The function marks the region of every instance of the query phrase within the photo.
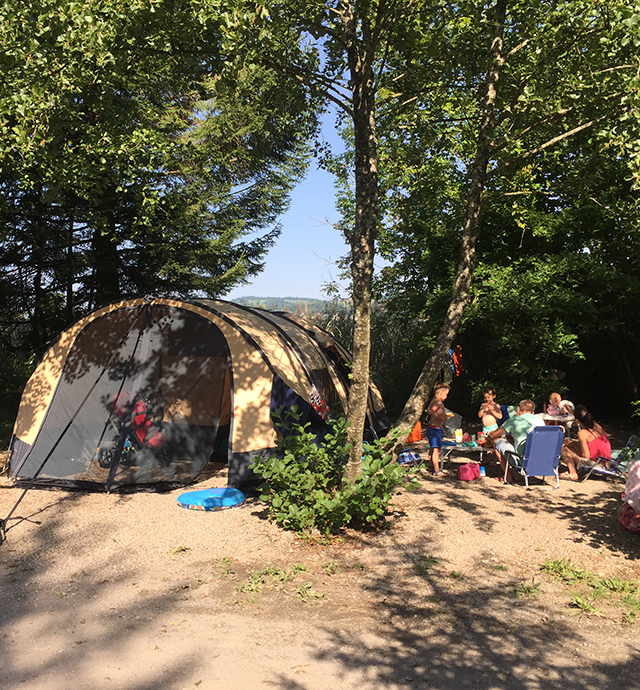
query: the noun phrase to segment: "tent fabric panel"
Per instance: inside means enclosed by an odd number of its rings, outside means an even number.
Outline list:
[[[231,303],[208,300],[202,301],[228,318],[255,342],[271,366],[289,386],[309,401],[311,392],[310,373],[304,365],[299,355],[274,327],[260,315],[248,310],[243,309]]]
[[[22,461],[30,451],[31,445],[25,443],[19,439],[13,437],[9,454],[10,456],[10,460],[8,464],[8,475],[11,477],[15,477],[17,472],[16,471],[20,466]]]
[[[323,350],[334,365],[330,370],[337,389],[340,385],[345,392],[345,398],[348,398],[348,392],[349,386],[347,377],[348,373],[346,368],[351,361],[352,357],[348,350],[337,340],[321,329],[297,316],[280,312],[281,318],[299,326],[304,332],[314,339]],[[390,425],[380,391],[374,382],[370,380],[368,400],[368,413],[371,422],[377,432],[387,431]]]
[[[243,308],[242,314],[246,314],[248,319],[254,319],[258,329],[254,337],[258,341],[277,374],[308,403],[311,401],[311,384],[315,385],[323,400],[331,407],[340,406],[342,412],[347,412],[348,388],[341,380],[331,361],[326,355],[318,343],[302,328],[277,314],[250,308]],[[281,367],[282,362],[273,357],[273,352],[262,336],[269,333],[278,340],[290,355],[290,359],[300,365],[306,374],[303,389],[294,384],[290,376]],[[226,304],[225,313],[236,315],[237,305]]]
[[[229,460],[228,467],[228,486],[233,487],[238,487],[251,479],[255,479],[255,475],[252,473],[251,466],[255,458],[263,454],[270,455],[276,453],[277,449],[274,442],[273,447],[266,447],[262,449],[244,452],[232,453]]]
[[[225,338],[209,317],[150,303],[142,313],[139,309],[124,309],[93,321],[80,333],[67,357],[61,379],[39,435],[20,475],[33,475],[42,467],[42,480],[93,481],[110,489],[132,484],[163,482],[185,484],[191,482],[207,462],[217,434],[228,369],[228,350]],[[119,464],[111,467],[110,457],[118,456],[126,437],[134,441],[133,427],[126,428],[130,418],[129,404],[142,399],[150,400],[149,414],[141,417],[162,441],[162,447],[139,447]],[[170,400],[181,397],[193,412],[188,419],[155,427],[153,407],[162,408],[164,395]],[[116,413],[113,402],[122,395],[129,396],[120,413]],[[144,445],[146,431],[137,439]],[[131,319],[139,319],[132,329]]]
[[[94,460],[101,442],[116,442],[119,432],[114,423],[109,423],[113,401],[121,389],[121,382],[128,363],[138,343],[138,329],[130,330],[137,320],[139,327],[145,323],[138,309],[116,311],[92,321],[77,335],[67,356],[55,390],[30,452],[23,465],[18,471],[20,476],[34,476],[42,466],[42,477],[80,479]]]
[[[164,356],[163,361],[163,370],[164,378],[172,381],[169,389],[163,392],[163,423],[193,424],[203,426],[217,425],[220,418],[220,408],[224,406],[224,400],[226,396],[229,409],[226,413],[227,424],[230,416],[230,398],[227,393],[229,389],[227,372],[229,367],[227,357],[208,358],[196,357],[176,357]],[[179,367],[181,376],[172,377],[171,373]],[[211,377],[220,385],[212,385]]]
[[[304,330],[278,315],[266,312],[262,318],[268,322],[276,325],[297,348],[303,359],[312,369],[318,369],[326,367],[326,358],[318,344]]]
[[[251,346],[238,328],[231,311],[229,317],[230,322],[213,312],[207,305],[216,308],[220,305],[227,307],[227,303],[204,300],[187,303],[170,300],[155,300],[154,303],[174,305],[200,315],[214,323],[223,333],[230,353],[232,378],[231,395],[233,415],[230,436],[230,448],[233,453],[243,453],[275,445],[276,433],[271,422],[269,412],[269,404],[273,374],[266,362],[262,353]],[[226,307],[221,313],[227,312]]]
[[[276,315],[284,321],[288,323],[293,332],[297,332],[301,333],[318,347],[322,353],[325,360],[328,360],[333,363],[339,362],[342,369],[351,364],[352,357],[348,350],[337,340],[329,334],[316,326],[295,315],[283,312],[277,312]],[[342,380],[342,373],[340,373],[340,380]],[[348,383],[348,376],[346,380]],[[348,391],[348,384],[346,388]]]
[[[13,435],[25,443],[33,444],[52,398],[68,354],[78,335],[90,323],[105,314],[120,309],[125,305],[130,306],[140,306],[145,303],[143,299],[114,304],[99,310],[82,319],[61,334],[45,354],[24,388],[17,417],[14,426]]]
[[[311,366],[314,382],[325,402],[331,407],[340,404],[343,413],[347,411],[348,395],[348,389],[341,379],[332,361],[326,354],[318,342],[303,328],[287,319],[275,314],[269,314],[267,318],[278,325],[299,350],[304,360]]]

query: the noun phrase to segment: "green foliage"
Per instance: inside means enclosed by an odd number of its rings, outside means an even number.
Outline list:
[[[319,590],[312,590],[313,582],[309,581],[299,587],[296,593],[302,600],[302,601],[306,603],[314,599],[321,599],[325,597],[325,593]]]
[[[638,79],[632,43],[627,26],[636,24],[638,8],[617,0],[594,6],[580,0],[568,0],[552,4],[509,2],[504,30],[504,55],[509,54],[498,83],[488,172],[476,240],[465,256],[477,267],[472,294],[456,341],[462,345],[471,386],[487,378],[514,402],[526,396],[541,402],[556,385],[549,375],[555,368],[573,374],[565,382],[587,403],[594,377],[612,382],[609,390],[592,393],[594,400],[618,398],[621,387],[629,397],[639,381],[637,324],[639,277],[638,195],[629,178],[638,172]],[[452,297],[460,259],[460,240],[479,141],[478,132],[486,70],[493,14],[485,4],[465,3],[422,6],[429,19],[407,42],[407,50],[390,51],[386,65],[389,71],[377,123],[382,215],[379,246],[388,263],[379,274],[376,298],[385,310],[387,332],[399,334],[393,341],[394,356],[379,364],[383,375],[376,377],[386,399],[407,397],[413,377],[430,354]]]
[[[541,405],[552,391],[567,392],[569,399],[585,402],[597,415],[627,414],[640,373],[638,354],[640,331],[635,315],[640,308],[640,196],[625,177],[625,164],[613,151],[583,137],[541,163],[539,167],[508,180],[494,180],[495,187],[487,191],[480,223],[474,288],[456,342],[462,346],[469,398],[476,410],[481,398],[476,393],[486,381],[497,387],[500,402],[512,404],[527,396]],[[412,384],[409,373],[417,371],[433,347],[451,292],[456,262],[457,228],[431,221],[427,208],[424,220],[413,219],[410,228],[396,235],[395,264],[384,269],[379,282],[379,300],[384,312],[379,325],[388,345],[372,369],[385,399],[406,398]],[[550,376],[557,368],[567,374],[561,382]],[[419,213],[412,204],[411,214]]]
[[[295,407],[284,412],[277,425],[287,434],[278,441],[279,454],[257,458],[252,470],[265,481],[261,498],[269,504],[270,517],[283,527],[299,532],[309,532],[315,529],[328,535],[348,525],[381,524],[395,489],[413,472],[393,462],[388,439],[382,439],[363,446],[362,475],[352,484],[342,478],[349,448],[346,442],[347,422],[343,417],[330,421],[330,431],[320,443],[316,443],[316,436],[309,429],[310,423],[301,424],[299,410]]]
[[[22,363],[41,355],[46,343],[83,315],[111,301],[151,294],[184,298],[221,295],[262,270],[264,257],[279,234],[278,216],[288,207],[289,193],[305,172],[318,113],[314,97],[294,81],[251,59],[246,46],[233,43],[231,8],[222,13],[218,2],[175,0],[36,0],[20,4],[0,0],[0,30],[0,296],[8,307],[0,321],[0,391],[7,410],[0,418],[0,433],[5,432],[17,409],[17,398],[27,376]]]
[[[0,88],[0,219],[5,230],[0,240],[0,278],[10,290],[19,313],[29,317],[37,347],[48,340],[77,317],[108,301],[145,294],[219,296],[261,270],[263,257],[279,233],[276,217],[287,208],[289,191],[305,171],[318,110],[310,97],[295,83],[247,59],[235,61],[240,46],[231,45],[216,3],[105,0],[54,3],[37,0],[17,7],[0,2],[0,42],[3,78]]]
[[[216,565],[220,568],[219,578],[227,577],[231,577],[235,576],[235,572],[233,569],[233,565],[231,559],[227,557],[224,557],[218,561]]]
[[[634,597],[630,595],[626,595],[622,600],[625,605],[629,607],[624,617],[624,622],[631,624],[636,622],[637,618],[640,613],[640,597]]]

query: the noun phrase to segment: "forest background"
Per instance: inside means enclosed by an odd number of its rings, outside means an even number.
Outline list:
[[[8,442],[21,389],[51,339],[84,314],[117,299],[150,294],[180,297],[221,297],[259,271],[279,233],[278,220],[312,156],[336,176],[342,231],[352,247],[343,269],[351,276],[357,326],[370,315],[371,370],[393,419],[400,417],[426,361],[435,356],[430,379],[450,370],[443,353],[460,344],[466,368],[451,391],[450,408],[473,416],[483,384],[492,383],[505,403],[532,396],[540,405],[552,389],[590,407],[597,418],[629,417],[638,398],[640,322],[639,86],[640,4],[632,2],[442,2],[242,2],[139,0],[35,0],[19,6],[0,4],[0,292],[5,306],[0,316],[0,439]],[[355,314],[345,301],[331,301],[314,319],[352,346]],[[318,137],[319,118],[329,105],[338,108],[345,152],[335,156]],[[439,341],[454,302],[460,317]],[[377,250],[388,264],[376,277],[371,268]]]

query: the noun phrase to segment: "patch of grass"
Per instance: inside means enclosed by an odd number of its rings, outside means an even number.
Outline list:
[[[508,567],[504,565],[498,564],[500,565],[493,565],[492,568],[497,571],[507,571],[508,569]]]
[[[171,552],[172,556],[174,554],[182,553],[187,551],[191,548],[186,546],[180,545],[182,546],[179,546]]]
[[[427,573],[430,570],[436,565],[440,563],[440,560],[432,555],[421,555],[418,562],[414,566],[414,571],[420,576],[424,577]]]
[[[296,594],[306,603],[313,599],[321,599],[325,597],[325,593],[321,591],[312,589],[313,584],[310,580],[302,585],[296,590]]]
[[[451,571],[448,576],[448,577],[452,579],[460,580],[464,577],[463,576],[462,572],[458,571]]]
[[[356,563],[358,564],[354,564],[353,568],[361,572],[365,570],[365,565],[361,563]]]
[[[577,609],[576,614],[583,613],[591,615],[602,615],[596,608],[594,604],[596,599],[605,598],[614,606],[621,606],[626,609],[623,615],[623,622],[633,624],[640,613],[640,598],[634,595],[640,591],[640,586],[636,580],[623,580],[618,577],[598,577],[590,571],[572,564],[569,559],[549,560],[540,566],[541,571],[548,573],[555,580],[578,585],[580,591],[572,593],[571,607]]]
[[[598,580],[600,585],[610,591],[616,593],[629,593],[633,594],[639,590],[638,583],[634,580],[627,581],[621,580],[617,577],[612,578],[603,578]]]
[[[255,593],[259,594],[262,593],[262,588],[265,583],[265,581],[260,573],[249,573],[247,579],[233,590],[237,593],[241,592],[244,593]]]
[[[248,573],[246,580],[242,581],[234,590],[235,593],[246,593],[261,594],[265,585],[270,589],[282,589],[282,584],[291,580],[300,574],[308,571],[308,567],[297,562],[291,569],[287,569],[270,565],[257,571]]]
[[[550,560],[541,565],[540,569],[548,574],[554,579],[558,581],[565,581],[571,583],[588,580],[596,577],[592,572],[582,568],[573,565],[570,559],[561,559],[557,560]]]
[[[597,609],[593,605],[587,598],[577,594],[575,594],[570,604],[571,607],[579,610],[575,613],[598,614]]]
[[[234,570],[232,569],[233,565],[231,559],[227,557],[224,557],[217,562],[217,567],[220,568],[219,578],[230,576],[234,576],[235,574]]]
[[[624,614],[624,622],[630,624],[635,623],[637,618],[640,613],[640,598],[636,598],[630,595],[626,595],[622,600],[630,609]]]
[[[513,591],[515,596],[521,597],[532,598],[537,596],[541,594],[540,583],[532,582],[531,584],[517,583],[514,587]]]
[[[328,561],[323,564],[322,568],[327,575],[332,575],[336,574],[340,572],[338,565],[332,561]]]

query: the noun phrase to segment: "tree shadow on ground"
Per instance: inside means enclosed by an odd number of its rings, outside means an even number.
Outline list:
[[[590,550],[604,546],[633,560],[638,556],[637,537],[618,532],[615,524],[617,493],[607,489],[596,497],[555,493],[509,492],[478,486],[437,482],[437,502],[428,484],[408,498],[432,517],[427,526],[409,540],[400,532],[387,537],[392,543],[362,586],[375,604],[374,626],[369,634],[328,630],[332,644],[316,653],[318,659],[338,661],[346,674],[359,674],[364,680],[361,687],[428,688],[456,689],[461,688],[559,688],[621,690],[637,686],[640,669],[640,652],[634,627],[617,625],[609,619],[607,632],[621,636],[615,660],[593,648],[588,656],[584,652],[601,638],[601,619],[589,618],[569,608],[571,597],[559,585],[549,584],[537,591],[534,581],[530,586],[531,598],[519,572],[500,563],[493,564],[490,553],[479,552],[464,573],[454,571],[458,563],[435,557],[443,521],[456,519],[455,511],[468,513],[478,530],[492,532],[496,527],[495,504],[489,509],[478,501],[477,490],[505,507],[500,514],[523,510],[534,518],[537,513],[549,513],[566,522]],[[352,540],[362,546],[374,546],[373,540],[361,535],[353,535]]]
[[[542,513],[551,514],[569,521],[569,528],[575,535],[576,541],[582,541],[595,549],[606,548],[631,560],[640,559],[640,552],[637,535],[619,529],[617,520],[624,484],[597,478],[573,485],[562,484],[562,491],[537,487],[528,490],[523,486],[507,488],[499,484],[471,482],[439,483],[438,495],[443,499],[442,505],[425,504],[420,509],[436,514],[440,520],[452,519],[452,509],[462,510],[475,518],[477,529],[490,533],[498,523],[495,515],[510,517],[515,509],[534,516]],[[489,511],[477,500],[477,491],[482,491],[485,496],[500,504]],[[416,496],[428,496],[430,489],[429,485],[416,492]]]
[[[81,493],[51,494],[51,502],[29,513],[23,503],[15,521],[10,522],[6,541],[0,548],[0,627],[4,633],[0,642],[0,687],[96,688],[111,677],[124,690],[155,690],[159,687],[178,687],[198,672],[201,661],[195,653],[183,655],[178,659],[170,658],[158,648],[158,663],[145,668],[144,655],[131,665],[131,660],[142,651],[136,647],[140,635],[159,630],[180,597],[180,593],[166,590],[141,596],[131,586],[140,572],[128,565],[128,552],[115,557],[111,551],[86,559],[91,565],[63,577],[52,576],[50,572],[62,555],[71,551],[77,556],[92,548],[95,524],[77,525],[69,522],[70,509],[87,497]],[[37,517],[42,518],[29,538],[33,548],[27,553],[18,542],[25,534],[20,530]],[[121,671],[128,662],[136,674],[128,677]],[[116,541],[109,537],[108,518],[105,514],[105,541]]]

